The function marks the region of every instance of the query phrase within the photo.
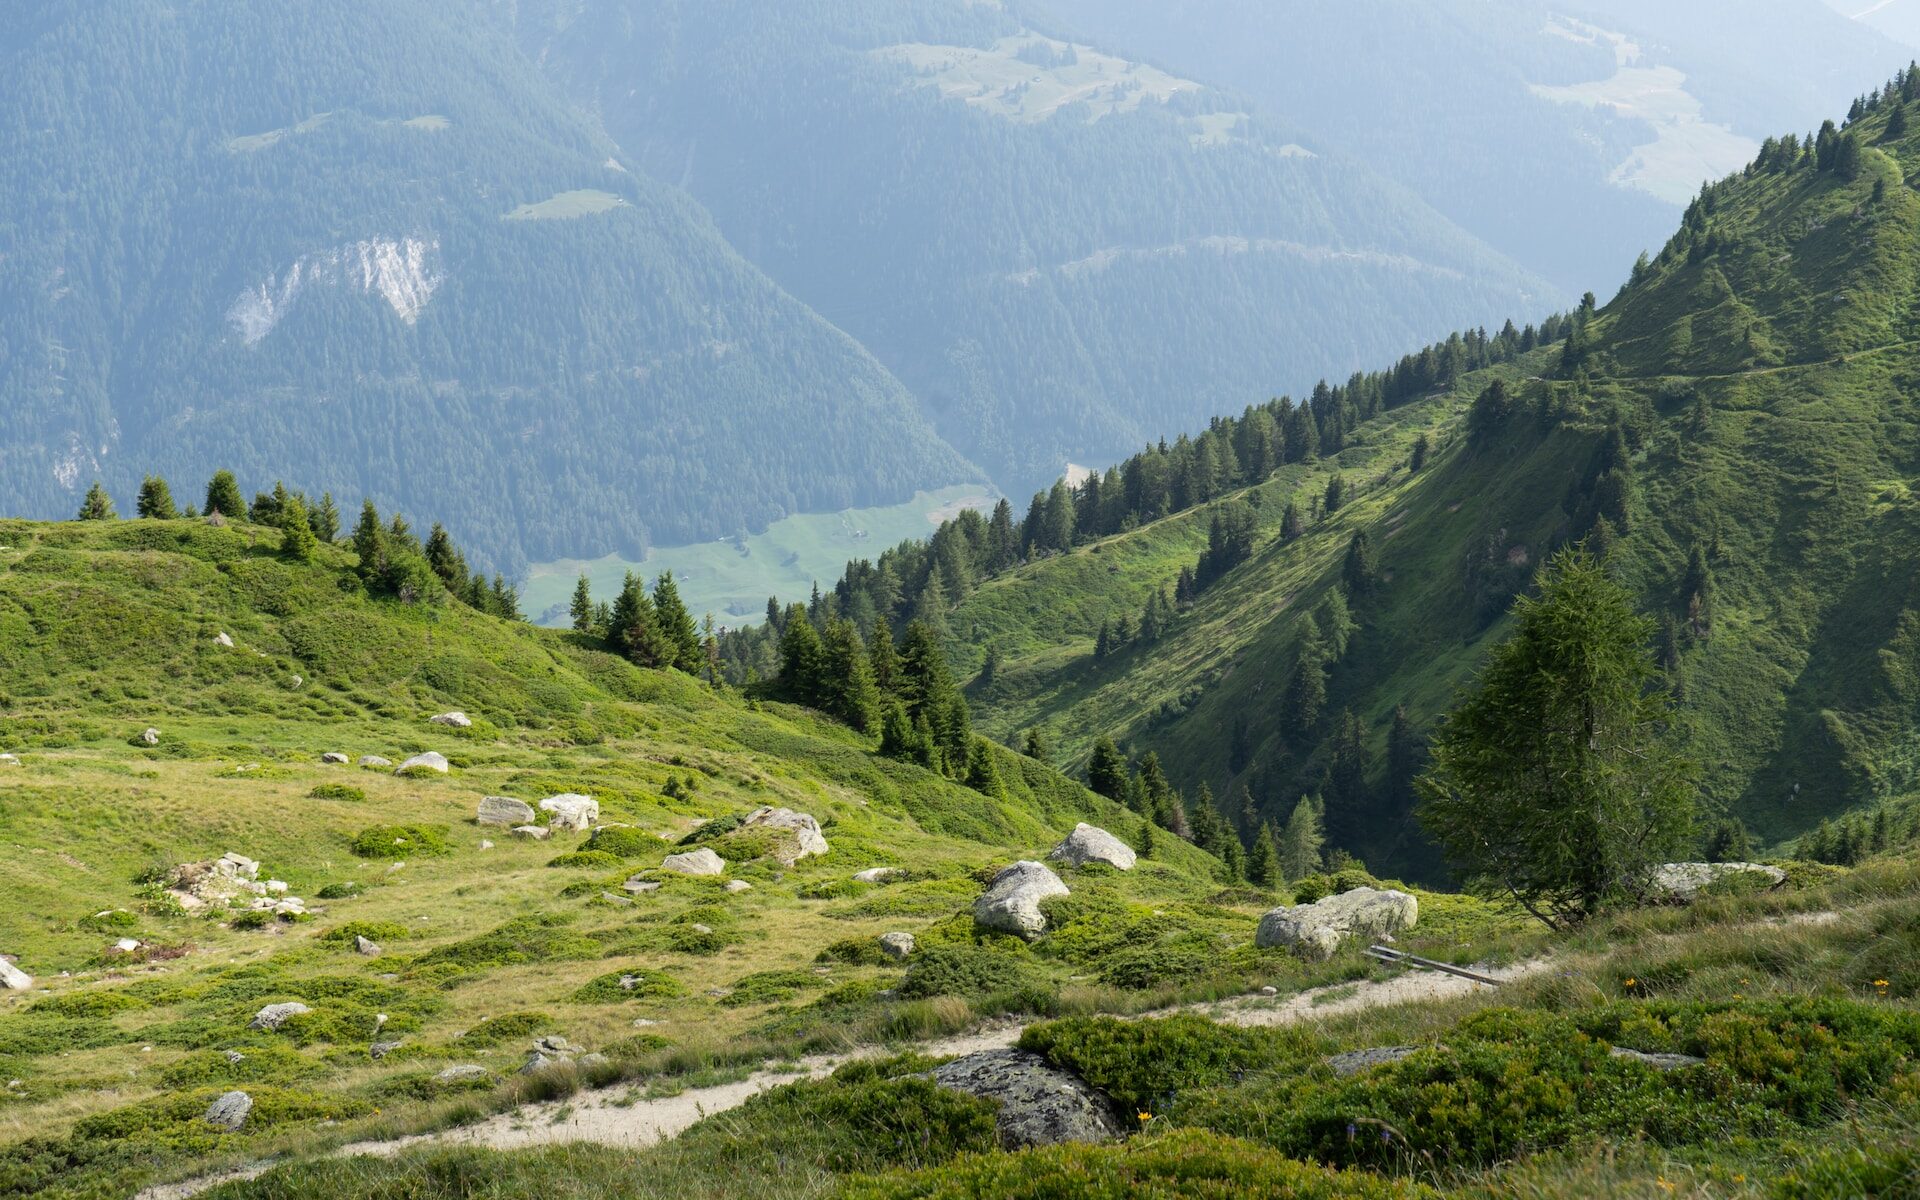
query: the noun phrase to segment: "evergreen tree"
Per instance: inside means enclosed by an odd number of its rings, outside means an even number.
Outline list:
[[[930,755],[931,747],[919,744],[913,723],[904,706],[896,700],[886,705],[882,720],[879,753],[883,756],[903,761],[924,762]]]
[[[388,566],[388,556],[386,550],[386,533],[373,502],[369,499],[363,501],[362,511],[353,536],[353,546],[358,558],[357,572],[363,584],[372,588],[385,578]],[[215,494],[220,482],[220,476],[216,476],[214,485],[209,487],[209,512],[217,511],[214,506]],[[228,484],[233,482],[230,474],[222,472]]]
[[[1292,542],[1304,534],[1304,523],[1298,505],[1290,499],[1281,520],[1281,537],[1284,542]]]
[[[1284,881],[1284,874],[1277,845],[1271,825],[1262,822],[1246,857],[1245,871],[1248,882],[1257,887],[1270,890],[1279,887]]]
[[[1417,798],[1414,787],[1421,760],[1421,743],[1406,706],[1402,704],[1395,707],[1388,739],[1387,783],[1389,799],[1398,812],[1411,808]]]
[[[977,737],[972,739],[967,755],[965,781],[966,786],[991,798],[1005,799],[1005,789],[999,774],[990,743],[986,739]]]
[[[671,571],[666,571],[656,579],[652,599],[661,634],[671,650],[671,665],[689,674],[698,674],[702,656],[695,622],[680,596]]]
[[[300,562],[310,561],[317,550],[318,540],[313,533],[304,504],[298,496],[289,496],[280,508],[279,517],[283,535],[282,552],[285,557]]]
[[[780,644],[781,663],[780,680],[788,695],[802,703],[816,704],[823,691],[824,651],[818,633],[801,605],[795,604],[789,610]]]
[[[203,511],[208,516],[218,515],[228,519],[241,520],[246,518],[247,508],[236,479],[231,471],[219,470],[211,479],[208,485]]]
[[[1330,515],[1338,511],[1345,501],[1346,486],[1343,475],[1335,473],[1329,480],[1326,488],[1323,506],[1326,513]]]
[[[967,706],[955,683],[936,634],[925,622],[910,623],[897,660],[895,690],[916,722],[926,721],[943,768],[950,774],[963,773],[969,751],[971,732]]]
[[[429,565],[448,588],[458,591],[467,587],[468,572],[464,560],[454,546],[451,538],[440,523],[435,522],[431,527],[429,536],[425,544],[425,553]]]
[[[627,634],[636,624],[640,607],[646,598],[642,581],[630,570],[624,574],[621,588],[613,603],[608,624],[609,641],[616,651],[627,654]]]
[[[1143,821],[1142,830],[1139,838],[1138,853],[1141,858],[1152,858],[1157,846],[1156,823],[1150,816]]]
[[[1279,840],[1278,855],[1281,868],[1288,878],[1297,880],[1320,869],[1324,839],[1324,803],[1320,798],[1303,795],[1296,803]]]
[[[140,518],[148,519],[171,520],[179,516],[166,480],[157,476],[147,475],[144,479],[137,500],[137,513]]]
[[[1315,623],[1309,619],[1300,644],[1296,649],[1294,664],[1285,698],[1287,726],[1297,745],[1311,744],[1327,702],[1326,649]]]
[[[1716,823],[1708,837],[1705,847],[1705,859],[1710,862],[1740,862],[1749,861],[1753,854],[1750,836],[1744,824],[1736,817],[1727,817]]]
[[[1694,803],[1693,768],[1668,748],[1667,731],[1673,717],[1670,698],[1650,686],[1658,672],[1648,653],[1654,623],[1634,611],[1631,595],[1582,551],[1556,553],[1539,574],[1536,593],[1515,603],[1515,634],[1493,653],[1475,688],[1444,722],[1432,741],[1432,770],[1420,781],[1422,821],[1464,874],[1492,880],[1545,923],[1558,928],[1578,922],[1611,900],[1638,896],[1652,867],[1673,857],[1690,840]]]
[[[1365,530],[1358,530],[1351,537],[1343,566],[1343,580],[1349,599],[1357,604],[1371,598],[1377,589],[1379,582],[1379,565],[1371,538]]]
[[[818,685],[818,707],[862,732],[872,732],[879,723],[879,693],[873,681],[868,657],[855,626],[845,618],[833,618],[821,636],[822,667]],[[656,609],[659,603],[656,591]]]
[[[1681,586],[1681,594],[1686,611],[1687,627],[1695,638],[1705,640],[1710,636],[1712,623],[1713,595],[1713,575],[1704,548],[1697,542],[1690,548],[1688,565]]]
[[[1156,752],[1149,751],[1140,762],[1138,778],[1142,810],[1159,822],[1162,826],[1170,828],[1172,823],[1171,815],[1174,807],[1174,791],[1161,766]]]
[[[1087,783],[1090,790],[1113,801],[1126,803],[1129,786],[1129,766],[1125,757],[1110,738],[1103,735],[1095,743],[1087,768]]]
[[[648,669],[667,669],[675,665],[677,648],[662,628],[654,605],[636,577],[629,587],[623,588],[620,600],[616,602],[616,620],[624,619],[621,644],[626,657],[636,665]]]
[[[1430,440],[1427,434],[1423,433],[1417,436],[1412,448],[1409,461],[1409,473],[1417,473],[1424,469],[1430,450]]]
[[[895,690],[897,659],[891,628],[884,619],[877,623],[873,631],[869,648],[869,659],[876,687],[884,693],[892,694]]]
[[[1369,757],[1366,744],[1367,731],[1364,723],[1349,709],[1343,709],[1337,721],[1328,762],[1328,785],[1343,820],[1351,821],[1354,815],[1369,810],[1370,800],[1366,777],[1369,767]]]
[[[1038,726],[1027,731],[1023,747],[1023,752],[1025,756],[1041,763],[1049,763],[1051,756],[1051,749],[1043,732]]]
[[[100,521],[118,519],[113,503],[100,481],[95,480],[83,499],[76,518],[81,521]]]
[[[508,583],[504,575],[497,572],[493,578],[489,592],[486,610],[503,620],[518,621],[525,619],[520,607],[518,590]],[[480,576],[475,575],[476,583]]]
[[[591,597],[590,582],[586,573],[582,572],[577,579],[572,595],[569,610],[572,620],[572,627],[576,632],[585,633],[591,632],[594,626],[594,605]]]
[[[996,504],[987,526],[984,562],[988,573],[997,575],[1011,568],[1017,561],[1018,549],[1013,528],[1010,504],[1003,496]]]
[[[329,490],[323,492],[320,504],[309,508],[309,522],[317,539],[323,543],[331,545],[338,539],[340,527],[340,512]]]

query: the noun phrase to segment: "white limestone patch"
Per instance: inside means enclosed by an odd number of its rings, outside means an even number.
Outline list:
[[[583,189],[559,193],[543,201],[522,205],[502,217],[507,220],[555,220],[570,219],[603,213],[625,206],[627,202],[615,194],[595,189]]]
[[[1611,46],[1617,67],[1609,78],[1567,85],[1528,85],[1533,94],[1554,103],[1572,105],[1648,124],[1654,139],[1635,147],[1627,159],[1612,170],[1608,180],[1616,186],[1644,191],[1676,206],[1687,203],[1705,180],[1716,179],[1741,169],[1758,153],[1758,143],[1727,126],[1706,121],[1700,100],[1686,90],[1687,75],[1674,67],[1646,65],[1640,46],[1623,35],[1563,17],[1550,19],[1544,33],[1581,43]]]
[[[452,127],[452,121],[443,115],[435,114],[426,114],[404,120],[401,124],[406,128],[423,132],[443,132]]]
[[[292,136],[313,132],[326,123],[333,114],[325,111],[308,118],[294,125],[251,135],[238,136],[228,140],[226,147],[229,152],[240,154],[257,152],[271,147]]]
[[[1048,268],[1031,268],[1004,276],[1007,282],[1029,287],[1046,274],[1070,283],[1084,280],[1125,264],[1144,264],[1193,256],[1211,255],[1221,257],[1274,256],[1309,262],[1340,263],[1378,267],[1444,278],[1461,278],[1460,272],[1405,255],[1369,250],[1321,246],[1281,239],[1243,237],[1235,235],[1212,235],[1164,245],[1143,247],[1121,246],[1103,248],[1085,257]]]
[[[1180,94],[1204,90],[1199,85],[1151,67],[1102,53],[1091,48],[1028,33],[999,39],[987,48],[911,43],[882,47],[871,52],[874,58],[906,67],[920,86],[936,88],[943,96],[1020,123],[1041,123],[1072,105],[1085,105],[1089,121],[1134,110],[1147,101],[1163,103]],[[1209,130],[1203,126],[1197,136],[1207,136]]]
[[[314,288],[346,288],[381,297],[404,323],[413,324],[445,279],[438,266],[439,241],[416,238],[364,240],[301,257],[286,269],[243,291],[228,308],[225,318],[248,346],[260,342],[285,318],[305,292]]]

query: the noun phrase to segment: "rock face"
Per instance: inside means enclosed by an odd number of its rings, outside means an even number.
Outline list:
[[[1030,940],[1046,930],[1046,919],[1040,908],[1041,901],[1049,897],[1070,895],[1070,891],[1052,870],[1040,862],[1020,861],[1000,871],[993,879],[987,892],[976,899],[973,910],[974,920],[981,927],[1015,934]]]
[[[1418,901],[1407,893],[1363,887],[1331,896],[1311,904],[1271,909],[1260,921],[1255,940],[1257,947],[1288,947],[1304,957],[1322,959],[1330,956],[1345,940],[1355,937],[1375,938],[1413,927],[1417,923]]]
[[[437,715],[429,719],[431,724],[456,728],[470,728],[473,722],[464,712],[454,711]]]
[[[852,876],[852,881],[870,884],[881,884],[889,882],[906,874],[902,869],[894,867],[877,867],[861,871]]]
[[[701,847],[694,851],[669,855],[664,858],[660,870],[693,876],[717,876],[724,872],[727,863],[709,847]]]
[[[253,1105],[252,1099],[246,1092],[235,1090],[221,1095],[209,1106],[204,1119],[209,1124],[228,1131],[237,1131],[244,1126]]]
[[[383,768],[392,766],[391,760],[379,755],[365,755],[358,760],[358,766],[369,768]]]
[[[1136,862],[1136,853],[1118,838],[1105,830],[1081,822],[1049,855],[1049,859],[1065,862],[1074,867],[1081,867],[1090,862],[1104,863],[1120,870],[1132,870]]]
[[[1611,1057],[1626,1059],[1642,1063],[1663,1072],[1704,1064],[1706,1059],[1686,1054],[1659,1052],[1646,1052],[1615,1046],[1608,1051]]]
[[[739,827],[743,830],[761,829],[777,831],[782,835],[777,840],[772,856],[789,868],[805,857],[829,854],[830,848],[815,817],[785,808],[761,807],[748,814]]]
[[[1758,886],[1775,888],[1786,881],[1786,873],[1778,867],[1745,862],[1725,863],[1690,862],[1665,864],[1654,869],[1650,881],[1653,898],[1673,903],[1692,903],[1703,890],[1716,883],[1733,878],[1743,878]]]
[[[259,1011],[250,1023],[250,1028],[271,1031],[278,1030],[292,1017],[308,1013],[312,1010],[302,1002],[285,1002],[265,1006]]]
[[[1404,1046],[1392,1046],[1361,1049],[1329,1056],[1325,1061],[1337,1076],[1347,1077],[1406,1058],[1417,1051],[1420,1047]]]
[[[415,769],[423,769],[445,774],[450,770],[448,760],[438,752],[429,751],[406,759],[395,769],[395,774],[404,774]]]
[[[345,764],[350,761],[347,754],[340,752],[327,752],[322,754],[321,761],[326,764]]]
[[[0,959],[0,990],[13,990],[24,991],[32,988],[33,978],[5,959]]]
[[[965,1056],[935,1068],[931,1077],[941,1087],[994,1101],[999,1107],[997,1128],[1000,1144],[1007,1149],[1051,1145],[1066,1142],[1099,1143],[1117,1139],[1123,1127],[1109,1100],[1076,1076],[1052,1067],[1039,1055],[1016,1049],[997,1049]]]
[[[549,826],[556,830],[585,831],[600,819],[598,802],[586,795],[569,793],[549,797],[539,802],[538,809],[549,814]]]
[[[891,958],[897,960],[904,960],[912,954],[917,941],[911,933],[896,931],[880,935],[878,943],[883,951]]]
[[[491,825],[507,827],[532,824],[537,820],[537,815],[531,806],[519,800],[498,796],[486,796],[479,802],[477,813],[477,822],[482,825]]]

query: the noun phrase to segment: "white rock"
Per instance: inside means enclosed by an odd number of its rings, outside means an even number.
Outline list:
[[[142,944],[138,939],[124,938],[115,942],[114,949],[120,953],[131,953],[140,949]]]
[[[1719,863],[1688,862],[1666,864],[1655,868],[1650,879],[1650,890],[1654,899],[1675,903],[1689,903],[1710,886],[1725,879],[1742,878],[1760,887],[1777,887],[1786,881],[1786,873],[1778,867],[1745,862]]]
[[[269,879],[264,885],[268,893],[283,895],[289,891],[289,885],[283,881],[275,879]]]
[[[435,1079],[441,1082],[456,1082],[487,1077],[490,1073],[486,1068],[473,1064],[460,1064],[447,1068],[436,1074]]]
[[[483,839],[479,845],[479,849],[483,851],[494,849],[494,844],[492,841]]]
[[[17,755],[13,753],[0,753],[0,766],[21,766],[21,761]]]
[[[551,830],[543,826],[529,824],[513,827],[511,831],[516,837],[533,840],[548,840],[552,835]]]
[[[790,867],[803,858],[830,853],[830,847],[816,819],[810,815],[789,809],[763,806],[748,814],[741,824],[740,829],[772,829],[783,834],[771,855],[783,865]]]
[[[1042,863],[1031,861],[1019,861],[996,874],[986,893],[976,899],[973,909],[974,921],[981,927],[1015,934],[1030,940],[1046,930],[1046,920],[1040,906],[1042,900],[1050,897],[1070,895],[1070,891],[1054,872]]]
[[[292,1017],[308,1013],[312,1010],[302,1002],[286,1002],[265,1006],[259,1011],[250,1023],[250,1028],[270,1031],[279,1029]]]
[[[151,746],[157,746],[161,739],[161,733],[155,728],[149,727],[144,730],[140,736],[141,741],[146,745]]]
[[[478,824],[512,827],[518,825],[531,825],[537,820],[537,815],[531,806],[519,800],[500,796],[486,796],[479,802],[476,819]]]
[[[1072,833],[1049,853],[1049,859],[1065,862],[1074,867],[1081,867],[1090,862],[1103,863],[1124,871],[1133,869],[1136,863],[1136,852],[1114,835],[1105,830],[1082,822],[1078,824]]]
[[[915,947],[916,940],[911,933],[896,931],[880,935],[878,942],[883,951],[890,957],[896,960],[903,960],[911,955]]]
[[[358,766],[372,768],[383,768],[392,766],[391,760],[379,755],[365,755],[358,760]]]
[[[223,631],[217,635],[214,640],[217,645],[227,648],[233,648],[235,644],[229,634]]]
[[[852,876],[852,881],[871,884],[877,884],[889,882],[904,875],[905,871],[896,867],[877,867],[861,871]]]
[[[237,1131],[244,1126],[253,1105],[252,1099],[246,1092],[236,1090],[225,1093],[214,1100],[207,1110],[204,1119],[208,1124],[230,1131]]]
[[[458,711],[447,712],[430,718],[430,723],[443,726],[458,728],[470,728],[473,722],[464,712]]]
[[[355,949],[358,954],[369,957],[378,957],[382,952],[382,948],[376,943],[364,936],[355,936]]]
[[[568,793],[549,797],[539,802],[538,809],[549,814],[549,826],[557,830],[586,831],[599,819],[599,807],[597,801],[586,795]]]
[[[261,865],[256,861],[234,852],[228,852],[213,864],[216,870],[237,878],[243,877],[249,880],[256,879]]]
[[[692,876],[718,876],[724,872],[727,863],[709,847],[701,847],[694,851],[666,856],[661,865],[661,870]]]
[[[1288,947],[1304,957],[1323,959],[1332,955],[1341,943],[1352,937],[1376,938],[1413,927],[1417,923],[1418,903],[1414,896],[1400,891],[1362,887],[1327,897],[1312,904],[1275,908],[1263,916],[1256,931],[1255,944],[1259,947]]]
[[[650,894],[659,890],[663,884],[657,881],[647,880],[637,876],[628,879],[623,884],[623,890],[636,895]]]
[[[745,892],[752,889],[752,884],[744,880],[730,880],[725,886],[725,891],[734,894]]]
[[[345,764],[349,762],[349,756],[344,753],[335,751],[323,753],[321,757],[322,762],[328,764]]]
[[[6,959],[0,957],[0,990],[30,990],[33,984],[32,978]]]
[[[425,769],[444,774],[450,770],[448,760],[438,752],[428,751],[407,759],[397,767],[394,774],[402,774],[415,769]]]

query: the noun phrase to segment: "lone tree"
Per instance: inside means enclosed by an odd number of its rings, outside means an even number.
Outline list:
[[[1516,633],[1494,651],[1480,678],[1433,736],[1431,768],[1418,782],[1421,821],[1465,875],[1507,892],[1538,919],[1557,929],[1576,924],[1609,902],[1634,899],[1643,892],[1650,870],[1689,845],[1695,805],[1694,767],[1671,750],[1667,730],[1673,714],[1650,653],[1653,622],[1635,611],[1628,593],[1583,549],[1557,552],[1540,571],[1537,595],[1515,603]]]
[[[86,494],[77,515],[76,520],[87,521],[113,520],[117,517],[112,500],[100,482],[96,479]]]
[[[170,520],[179,516],[168,485],[164,478],[149,475],[144,478],[137,500],[137,512],[140,518]]]

